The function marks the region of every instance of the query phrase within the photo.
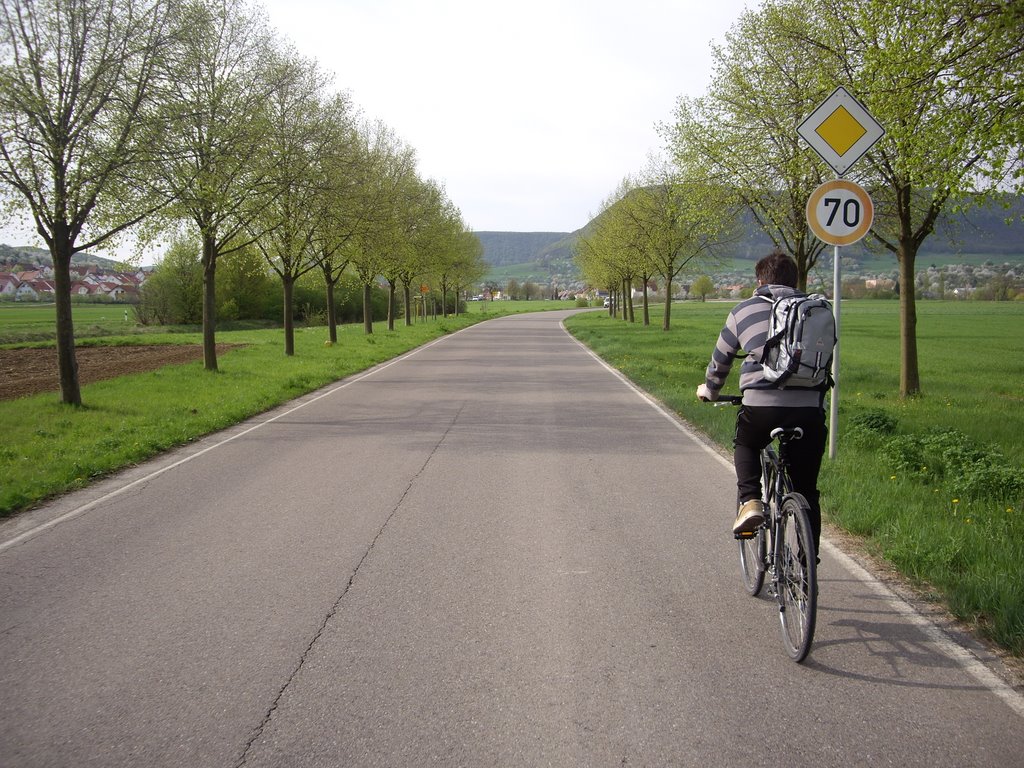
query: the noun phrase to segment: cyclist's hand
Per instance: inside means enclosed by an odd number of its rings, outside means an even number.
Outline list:
[[[697,398],[705,402],[717,400],[717,393],[710,390],[705,384],[702,384],[697,387],[696,394]]]

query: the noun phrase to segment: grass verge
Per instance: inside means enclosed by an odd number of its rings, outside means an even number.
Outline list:
[[[945,601],[951,612],[1018,657],[1024,656],[1024,443],[1024,339],[1020,334],[1024,313],[1021,303],[925,302],[918,304],[918,341],[923,395],[910,399],[899,398],[899,335],[897,302],[843,302],[837,458],[825,462],[821,482],[825,518],[864,539],[871,552],[886,558],[928,595]],[[578,315],[566,322],[571,332],[613,366],[724,447],[730,447],[736,411],[702,404],[693,396],[731,303],[675,304],[670,332],[661,331],[661,310],[652,310],[652,327],[618,321],[601,312]]]

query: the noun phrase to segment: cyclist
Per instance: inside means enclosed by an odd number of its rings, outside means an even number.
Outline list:
[[[777,427],[802,427],[803,439],[792,442],[789,447],[790,473],[795,490],[805,496],[811,508],[810,520],[816,550],[820,541],[821,521],[817,482],[827,439],[823,402],[825,387],[813,389],[789,387],[781,389],[763,378],[760,361],[766,340],[772,303],[766,300],[797,293],[798,270],[795,260],[777,249],[755,263],[755,274],[758,284],[753,296],[741,302],[732,309],[720,334],[707,369],[705,382],[697,387],[697,398],[706,401],[716,401],[737,356],[746,355],[740,369],[739,384],[743,399],[737,417],[734,445],[734,461],[737,478],[738,511],[733,527],[734,534],[752,532],[765,520],[762,502],[760,451],[771,442],[770,432]]]

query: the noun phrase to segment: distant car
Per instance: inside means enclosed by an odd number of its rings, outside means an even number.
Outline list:
[[[607,308],[611,306],[611,302],[610,298],[605,298],[603,303],[603,307]]]

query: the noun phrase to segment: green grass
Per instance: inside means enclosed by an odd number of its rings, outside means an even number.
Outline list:
[[[530,312],[575,308],[575,301],[568,301],[544,299],[527,300],[478,301],[466,302],[466,314],[474,317],[478,314],[494,316]]]
[[[873,551],[889,560],[927,592],[945,601],[954,613],[1018,656],[1024,656],[1024,428],[1024,306],[1020,303],[956,302],[919,302],[918,338],[923,395],[905,401],[898,396],[899,368],[898,306],[896,302],[847,301],[842,304],[838,447],[836,460],[826,461],[821,480],[824,512],[828,520],[863,538]],[[572,332],[627,376],[722,445],[730,447],[736,411],[699,404],[693,395],[731,303],[675,304],[670,332],[660,330],[660,309],[651,327],[632,325],[596,312],[574,317],[566,323]]]

